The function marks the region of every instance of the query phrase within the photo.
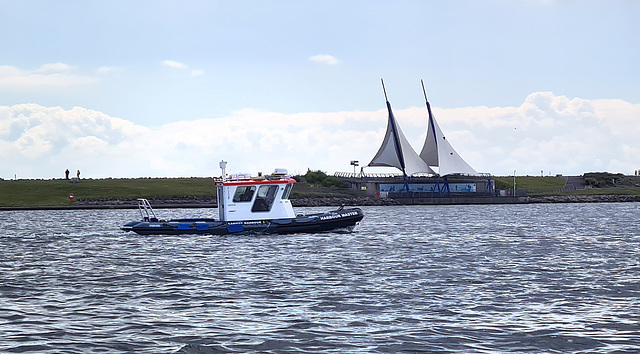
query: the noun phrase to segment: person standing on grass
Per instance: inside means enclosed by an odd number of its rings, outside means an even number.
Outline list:
[[[80,179],[80,170],[77,170],[77,178]]]
[[[67,181],[69,178],[69,173],[70,173],[68,169],[66,169],[65,173],[65,177]]]

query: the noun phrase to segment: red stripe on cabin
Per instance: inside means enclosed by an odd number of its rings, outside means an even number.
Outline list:
[[[215,183],[218,184],[223,184],[224,186],[245,185],[256,185],[275,184],[292,183],[296,183],[296,180],[292,178],[288,178],[286,179],[263,179],[255,180],[257,179],[237,180],[232,180]]]

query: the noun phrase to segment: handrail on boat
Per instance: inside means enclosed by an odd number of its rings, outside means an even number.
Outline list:
[[[149,222],[149,221],[153,222],[157,222],[158,220],[153,209],[152,208],[148,200],[143,198],[138,198],[138,207],[143,221]]]

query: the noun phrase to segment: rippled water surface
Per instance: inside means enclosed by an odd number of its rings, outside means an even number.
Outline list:
[[[633,203],[614,204],[590,204],[364,207],[365,218],[353,234],[298,234],[282,236],[140,236],[118,230],[123,223],[139,217],[131,210],[69,211],[0,211],[0,352],[86,353],[111,352],[206,353],[211,352],[533,352],[637,352],[640,348],[640,205]],[[157,210],[163,218],[212,215],[216,209]],[[319,211],[331,208],[308,208],[299,211]]]

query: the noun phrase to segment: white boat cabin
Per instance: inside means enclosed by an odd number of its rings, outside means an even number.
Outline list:
[[[287,171],[283,169],[277,169],[275,173],[266,177],[237,176],[227,179],[223,171],[223,180],[216,182],[218,200],[219,220],[224,221],[240,221],[263,220],[290,218],[295,218],[295,214],[289,198],[295,180],[287,175]]]

